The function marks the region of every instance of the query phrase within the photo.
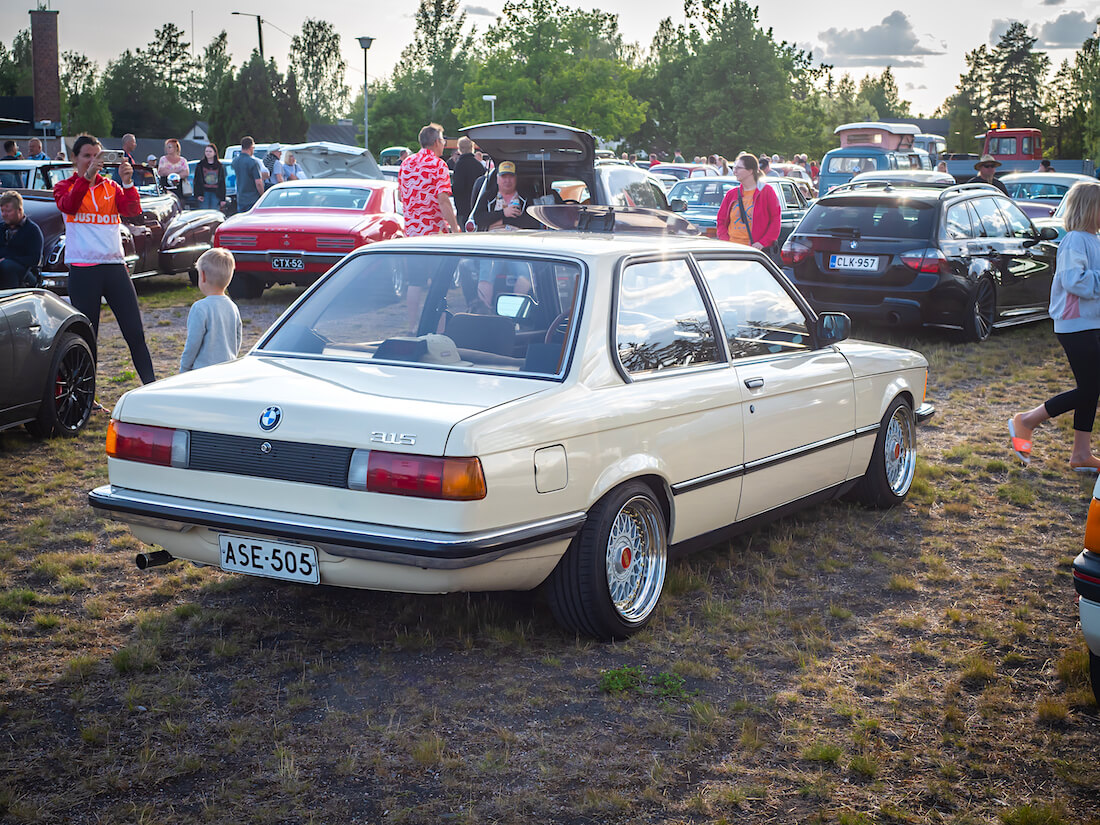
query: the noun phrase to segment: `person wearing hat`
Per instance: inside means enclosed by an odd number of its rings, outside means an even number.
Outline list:
[[[1003,194],[1008,195],[1007,189],[1003,183],[999,179],[995,177],[995,169],[1003,164],[989,154],[984,154],[974,166],[978,173],[966,182],[969,183],[983,183],[991,185],[999,189]]]
[[[515,162],[504,161],[498,164],[495,175],[491,175],[484,196],[480,198],[472,216],[479,231],[503,231],[525,229],[542,229],[542,224],[526,212],[527,202],[517,191],[517,179]],[[477,296],[485,308],[493,306],[492,300],[498,277],[502,280],[506,291],[519,294],[527,294],[531,291],[530,265],[512,261],[501,261],[490,267],[483,267],[479,273]]]
[[[486,231],[528,229],[537,229],[542,228],[541,224],[526,213],[527,201],[517,192],[517,179],[515,163],[511,161],[503,161],[498,166],[495,179],[489,182],[485,197],[480,199],[473,214],[473,218],[479,230]]]
[[[275,173],[275,167],[281,161],[282,155],[282,148],[280,143],[273,143],[267,148],[266,153],[262,159],[262,164],[264,172],[264,181],[265,189],[270,187],[278,182]]]

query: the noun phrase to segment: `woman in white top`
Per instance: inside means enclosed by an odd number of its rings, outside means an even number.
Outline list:
[[[190,178],[188,163],[181,155],[181,147],[179,141],[173,137],[164,141],[165,155],[158,160],[157,171],[163,185],[167,185],[167,177],[174,172],[180,176],[181,181],[186,181]]]
[[[1017,414],[1007,422],[1013,449],[1026,465],[1030,460],[1032,431],[1044,421],[1069,411],[1074,410],[1074,437],[1070,463],[1075,472],[1095,474],[1100,470],[1100,459],[1091,452],[1091,434],[1100,397],[1100,236],[1100,182],[1081,182],[1072,187],[1066,196],[1065,226],[1068,231],[1058,246],[1056,270],[1052,284],[1049,313],[1054,322],[1054,331],[1068,358],[1076,383],[1076,388],[1055,396],[1032,410]]]

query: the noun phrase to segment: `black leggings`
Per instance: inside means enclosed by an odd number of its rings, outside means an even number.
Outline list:
[[[115,317],[130,351],[135,368],[143,384],[153,383],[155,376],[151,356],[146,343],[140,310],[135,290],[126,266],[121,263],[87,266],[71,266],[68,281],[69,296],[73,306],[89,317],[98,338],[101,298],[105,298]]]
[[[1100,330],[1086,330],[1080,332],[1055,334],[1066,354],[1077,384],[1075,389],[1057,395],[1045,402],[1045,410],[1052,418],[1074,409],[1073,430],[1083,432],[1092,432],[1100,393]]]

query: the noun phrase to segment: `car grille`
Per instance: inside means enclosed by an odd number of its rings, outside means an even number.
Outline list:
[[[199,432],[191,432],[190,439],[189,469],[273,479],[343,488],[347,487],[352,448],[281,441],[259,438]]]

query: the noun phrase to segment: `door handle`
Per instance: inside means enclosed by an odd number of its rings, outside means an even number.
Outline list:
[[[764,386],[765,381],[763,377],[746,378],[744,381],[745,386],[750,389],[756,389]]]

